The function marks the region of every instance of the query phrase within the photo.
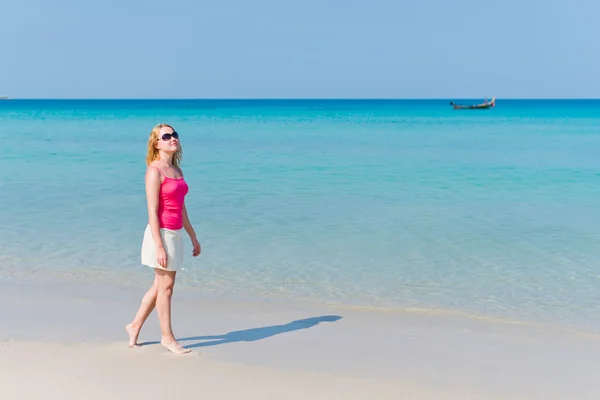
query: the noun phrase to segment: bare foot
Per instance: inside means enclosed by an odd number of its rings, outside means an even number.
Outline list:
[[[183,348],[179,343],[175,341],[171,342],[166,342],[165,340],[161,340],[161,345],[167,349],[168,350],[176,354],[186,354],[191,352],[191,350],[189,349]]]
[[[125,328],[129,336],[129,341],[128,346],[131,348],[139,348],[140,346],[137,342],[138,334],[139,336],[139,331],[135,331],[132,325],[133,324],[127,324]]]

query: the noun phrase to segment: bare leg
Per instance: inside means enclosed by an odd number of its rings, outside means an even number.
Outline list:
[[[171,320],[171,301],[172,295],[176,272],[155,269],[158,283],[158,292],[156,300],[156,306],[161,329],[161,344],[170,351],[177,354],[183,354],[188,353],[191,351],[182,347],[176,340],[172,331]]]
[[[156,275],[154,281],[154,282],[151,288],[146,293],[143,298],[139,309],[133,321],[125,327],[126,330],[129,336],[129,348],[138,348],[137,340],[140,331],[144,323],[149,315],[155,307],[158,291],[158,280]]]

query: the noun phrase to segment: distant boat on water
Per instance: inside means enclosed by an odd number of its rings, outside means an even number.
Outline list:
[[[492,107],[495,107],[495,102],[496,98],[494,96],[490,101],[484,100],[484,102],[479,104],[473,105],[460,105],[453,103],[455,102],[450,102],[450,105],[455,109],[488,109]]]

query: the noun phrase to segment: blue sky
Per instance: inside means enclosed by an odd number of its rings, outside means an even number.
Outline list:
[[[503,1],[463,0],[301,0],[216,0],[211,2],[186,0],[114,0],[92,1],[70,0],[0,0],[0,94],[18,98],[421,98],[508,97],[517,98],[600,97],[600,25],[596,21],[600,11],[600,2],[591,0]]]

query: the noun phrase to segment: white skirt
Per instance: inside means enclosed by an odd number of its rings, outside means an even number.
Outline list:
[[[168,271],[177,271],[182,269],[183,259],[183,228],[178,230],[173,230],[164,228],[160,228],[160,233],[164,248],[167,254],[167,268],[163,268],[158,264],[156,256],[156,247],[151,232],[150,226],[147,224],[144,234],[141,250],[141,260],[142,264],[152,268],[155,268]]]

